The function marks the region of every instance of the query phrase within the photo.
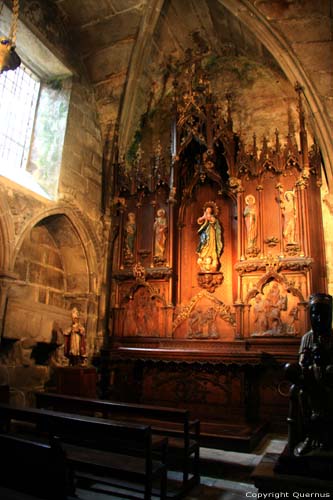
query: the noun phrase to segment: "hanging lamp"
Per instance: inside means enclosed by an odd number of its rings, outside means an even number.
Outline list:
[[[12,21],[9,36],[0,38],[0,74],[6,71],[10,70],[14,70],[21,64],[21,60],[15,51],[16,35],[18,21],[19,9],[19,0],[13,0],[13,8]],[[1,9],[2,11],[3,2]]]

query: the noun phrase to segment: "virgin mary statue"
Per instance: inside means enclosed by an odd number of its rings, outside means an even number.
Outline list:
[[[222,228],[217,217],[218,212],[218,208],[215,202],[207,202],[204,206],[204,214],[196,220],[200,226],[198,231],[199,237],[199,243],[197,249],[198,258],[197,262],[202,272],[215,272],[219,270],[220,266],[220,260],[219,260],[223,250]]]

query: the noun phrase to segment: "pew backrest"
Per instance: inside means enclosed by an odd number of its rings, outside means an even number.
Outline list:
[[[0,405],[0,420],[3,430],[10,430],[12,424],[20,422],[34,424],[38,433],[45,433],[51,436],[59,436],[62,441],[67,442],[80,442],[82,445],[107,449],[111,448],[117,451],[124,449],[128,453],[133,449],[137,453],[141,450],[146,455],[148,460],[151,458],[152,448],[152,438],[150,426],[131,422],[126,424],[122,422],[76,414],[33,408],[16,407],[4,403]]]
[[[98,415],[104,418],[119,420],[123,422],[141,422],[151,426],[153,434],[168,437],[168,466],[172,469],[175,464],[181,462],[180,468],[183,472],[183,483],[187,482],[192,468],[194,476],[193,484],[199,483],[200,479],[199,465],[200,461],[200,420],[190,420],[190,412],[184,409],[159,406],[85,398],[54,393],[38,392],[36,396],[36,405],[40,408],[50,408],[54,410],[93,415]]]
[[[66,460],[66,454],[58,439],[53,439],[48,443],[42,443],[35,440],[4,434],[0,434],[0,448],[3,459],[2,462],[0,478],[0,484],[13,490],[28,494],[32,494],[38,497],[47,499],[58,500],[67,499],[67,493],[73,493],[73,485],[71,481],[71,472]]]

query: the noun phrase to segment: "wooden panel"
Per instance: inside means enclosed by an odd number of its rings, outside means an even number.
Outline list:
[[[56,373],[56,387],[58,393],[76,396],[91,397],[96,397],[97,373],[95,368],[91,367],[64,367],[62,368],[57,368]]]

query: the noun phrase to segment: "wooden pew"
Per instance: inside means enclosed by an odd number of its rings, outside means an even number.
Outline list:
[[[112,485],[112,480],[119,480],[124,481],[123,486],[134,490],[139,482],[144,487],[144,500],[150,500],[152,493],[153,482],[159,480],[160,498],[164,500],[166,496],[166,484],[167,470],[165,462],[166,455],[167,439],[153,440],[150,426],[132,423],[126,423],[111,420],[33,408],[20,408],[5,404],[0,404],[0,423],[5,431],[10,432],[14,426],[17,433],[17,424],[21,422],[35,425],[35,431],[42,439],[44,435],[58,436],[62,443],[67,454],[67,461],[74,470],[77,477],[94,478]]]
[[[2,463],[0,471],[0,485],[11,490],[11,495],[15,498],[19,498],[23,494],[33,495],[35,498],[39,498],[51,500],[62,500],[66,499],[68,494],[74,494],[74,489],[71,471],[66,459],[66,454],[58,440],[54,439],[49,444],[34,440],[5,434],[0,434],[0,447],[2,459]]]
[[[120,419],[124,421],[133,421],[145,423],[151,425],[154,434],[168,436],[168,457],[167,461],[168,469],[173,469],[176,465],[183,473],[183,486],[184,492],[200,482],[199,457],[200,422],[197,420],[191,421],[189,411],[184,409],[164,407],[94,399],[63,395],[55,393],[36,392],[36,407],[92,415],[100,415],[104,418]]]

